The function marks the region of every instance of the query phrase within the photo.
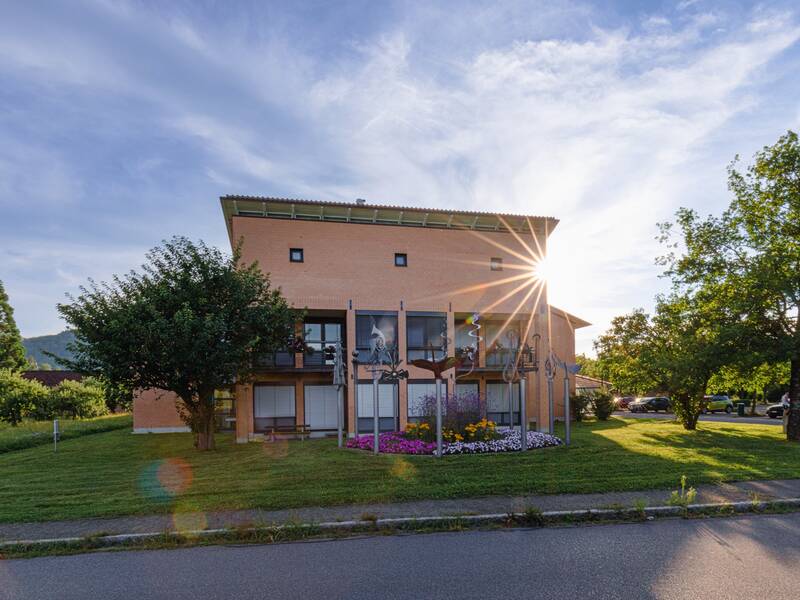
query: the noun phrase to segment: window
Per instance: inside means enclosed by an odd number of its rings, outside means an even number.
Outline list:
[[[465,382],[455,384],[455,394],[459,396],[469,394],[479,394],[479,382],[467,381]]]
[[[226,389],[214,390],[215,406],[215,420],[217,431],[228,431],[235,428],[236,415],[235,396],[232,389]]]
[[[435,380],[418,380],[414,381],[409,381],[407,388],[408,392],[408,407],[407,414],[409,421],[415,422],[420,420],[420,417],[424,416],[425,412],[424,405],[426,397],[435,399],[436,391],[436,385]],[[442,381],[442,389],[443,401],[447,392],[447,386],[446,381]]]
[[[388,351],[394,351],[397,343],[397,313],[367,312],[356,312],[356,346],[359,362],[366,363],[371,360],[371,343],[373,338],[377,339],[382,336],[385,341],[385,350],[381,356],[381,363],[390,363]]]
[[[509,403],[508,384],[504,382],[491,382],[486,385],[487,418],[493,421],[499,425],[509,426]],[[512,393],[514,417],[514,424],[518,426],[520,417],[519,408],[520,408],[519,399],[519,383],[512,384]]]
[[[290,248],[290,262],[300,263],[304,262],[304,252],[302,248]]]
[[[395,266],[400,267],[407,267],[407,254],[403,253],[396,253],[395,256]]]
[[[337,341],[346,342],[342,332],[344,327],[340,320],[310,318],[304,322],[304,342],[311,351],[304,354],[304,366],[313,366],[332,365],[334,361],[331,352]]]
[[[295,425],[295,385],[265,385],[261,384],[254,386],[254,431],[266,431],[273,427],[291,426]]]
[[[378,387],[378,407],[379,431],[394,431],[398,428],[397,417],[397,395],[398,385],[390,383],[381,383]],[[373,383],[360,381],[358,385],[357,426],[359,433],[373,433],[373,410],[374,400]]]
[[[503,259],[498,257],[491,257],[490,260],[490,269],[493,271],[503,271]]]
[[[486,367],[504,367],[510,351],[509,346],[510,341],[508,335],[509,330],[517,333],[517,341],[519,338],[519,323],[511,321],[503,330],[503,322],[495,321],[488,321],[483,323],[484,327],[483,330],[487,347],[486,354]],[[494,343],[489,347],[492,342]]]
[[[408,361],[419,359],[440,360],[446,356],[447,350],[446,340],[447,328],[446,316],[442,313],[408,313],[406,321]]]

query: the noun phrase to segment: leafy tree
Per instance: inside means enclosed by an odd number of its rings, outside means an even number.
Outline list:
[[[686,429],[694,430],[703,407],[705,393],[710,379],[726,360],[730,345],[726,328],[719,326],[723,320],[709,308],[711,304],[706,297],[674,294],[667,297],[658,297],[656,312],[651,324],[648,341],[642,351],[641,361],[658,382],[660,389],[667,390],[671,397],[673,411]]]
[[[608,420],[613,413],[615,406],[613,396],[608,392],[604,390],[595,390],[592,394],[591,399],[593,410],[597,418],[602,421]]]
[[[759,394],[765,401],[769,388],[788,384],[789,378],[789,366],[788,362],[773,364],[762,362],[754,366],[751,362],[746,364],[733,364],[724,366],[712,376],[707,389],[708,393],[744,393],[751,398],[751,414],[755,414],[757,401]],[[758,361],[758,355],[749,355],[754,357],[754,362]]]
[[[10,305],[8,296],[4,288],[2,281],[0,281],[0,368],[18,371],[23,370],[27,367],[27,362],[25,356],[25,351],[20,333],[15,322],[13,315],[13,310]]]
[[[685,289],[717,290],[735,318],[730,330],[736,332],[737,345],[741,354],[758,353],[766,362],[777,363],[788,361],[790,365],[789,393],[791,400],[786,438],[800,442],[800,144],[796,133],[789,131],[774,144],[757,152],[751,165],[741,172],[736,158],[729,168],[728,186],[734,197],[728,209],[719,217],[700,218],[694,210],[682,209],[678,212],[677,223],[685,250],[679,258],[670,253],[664,260],[674,284]],[[663,225],[665,239],[669,238],[673,226]]]
[[[657,384],[653,375],[642,362],[641,358],[645,345],[649,342],[651,331],[649,316],[640,308],[628,314],[616,317],[611,321],[611,327],[593,343],[598,355],[596,367],[602,375],[601,379],[612,381],[615,388],[623,394],[642,394],[655,388]]]
[[[575,356],[576,363],[581,367],[579,374],[598,379],[603,379],[600,367],[597,359],[590,357],[583,353],[582,353]]]
[[[229,257],[201,242],[195,243],[183,237],[176,237],[150,251],[141,271],[114,278],[112,284],[90,284],[79,297],[57,307],[77,337],[70,348],[75,358],[66,362],[70,368],[102,377],[107,382],[130,389],[158,388],[174,392],[179,399],[178,407],[194,434],[197,449],[214,449],[214,390],[252,377],[257,356],[283,347],[292,335],[297,313],[289,307],[279,291],[270,287],[269,281],[256,264],[243,265],[239,247]]]

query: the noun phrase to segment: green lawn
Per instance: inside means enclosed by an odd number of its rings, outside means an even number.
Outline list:
[[[335,440],[236,445],[228,435],[219,435],[217,452],[194,452],[189,434],[132,435],[126,429],[64,441],[56,454],[47,446],[0,454],[0,521],[50,520],[96,516],[250,508],[271,509],[356,502],[391,501],[499,494],[589,492],[675,487],[684,473],[692,484],[724,480],[800,478],[800,444],[786,443],[778,426],[702,422],[700,431],[688,432],[675,422],[614,418],[606,423],[578,423],[573,429],[573,447],[532,451],[528,453],[435,458],[389,455],[376,457],[357,450],[337,450]]]
[[[0,453],[41,445],[53,444],[53,421],[24,421],[15,427],[0,421]],[[111,415],[88,419],[59,419],[60,435],[62,440],[118,429],[130,429],[132,422],[131,414]]]

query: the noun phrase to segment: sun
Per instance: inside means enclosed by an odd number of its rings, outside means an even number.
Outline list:
[[[531,277],[536,280],[546,283],[551,279],[553,274],[551,265],[546,256],[538,259],[536,263],[531,268]]]

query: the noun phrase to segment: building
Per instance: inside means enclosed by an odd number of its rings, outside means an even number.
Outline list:
[[[84,377],[79,373],[74,371],[64,370],[29,370],[22,373],[23,378],[36,381],[48,387],[55,387],[64,381],[81,381]]]
[[[576,376],[576,393],[591,393],[599,390],[606,391],[610,391],[613,387],[611,383],[604,380],[583,375],[579,373]]]
[[[508,331],[537,336],[542,357],[550,347],[560,360],[574,363],[574,330],[589,323],[548,304],[546,284],[537,277],[535,257],[545,256],[548,237],[559,222],[554,218],[377,205],[237,196],[226,196],[220,199],[231,244],[242,242],[243,260],[257,262],[293,306],[306,309],[305,321],[297,328],[311,352],[278,352],[262,359],[262,368],[254,381],[242,383],[222,399],[221,422],[235,426],[237,442],[257,439],[272,427],[307,424],[318,435],[336,431],[337,390],[332,386],[332,361],[322,350],[340,340],[349,359],[354,349],[362,362],[368,357],[371,337],[380,332],[389,347],[395,347],[409,372],[409,379],[379,387],[379,420],[381,430],[402,429],[417,416],[419,399],[435,391],[431,373],[407,364],[413,359],[455,355],[474,342],[476,331],[481,337],[476,362],[447,372],[447,392],[477,392],[487,399],[489,417],[506,426],[509,420],[509,391],[502,377],[507,358]],[[135,431],[176,431],[183,427],[171,401],[156,400],[159,391],[144,391],[134,402]],[[345,388],[345,426],[349,435],[372,432],[372,385],[367,363],[359,365],[359,399],[357,403],[352,383]],[[544,429],[549,421],[546,377],[542,370],[528,374],[526,409],[532,427]],[[555,418],[563,419],[563,371],[559,371],[555,385]],[[519,384],[513,384],[512,397],[515,424],[519,419]],[[473,324],[477,314],[480,330]]]

